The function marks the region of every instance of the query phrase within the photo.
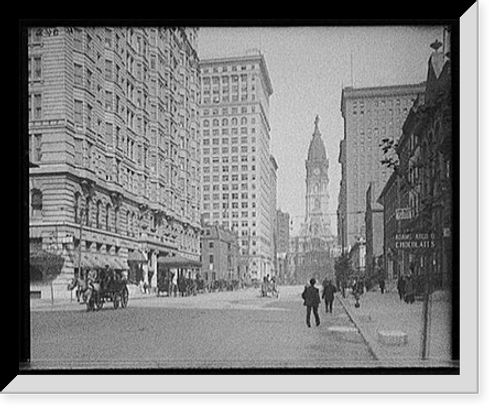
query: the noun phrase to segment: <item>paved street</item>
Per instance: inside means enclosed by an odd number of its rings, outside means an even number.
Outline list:
[[[373,364],[373,357],[366,343],[345,341],[334,338],[329,328],[333,326],[354,328],[353,323],[336,299],[333,316],[321,310],[322,326],[309,328],[305,325],[305,312],[300,295],[302,287],[281,287],[279,298],[261,298],[256,288],[232,292],[208,293],[193,297],[177,298],[146,296],[132,296],[127,307],[114,310],[111,304],[107,302],[102,311],[87,313],[83,305],[67,302],[54,304],[31,301],[32,363],[34,367],[58,368],[125,368],[129,367],[180,368],[208,368],[229,367],[234,368],[271,367],[341,367]]]

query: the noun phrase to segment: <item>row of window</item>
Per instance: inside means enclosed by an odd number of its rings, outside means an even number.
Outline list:
[[[215,175],[211,176],[207,175],[203,175],[203,182],[206,183],[211,181],[214,182],[219,182],[220,180],[225,181],[229,181],[229,175],[221,175],[223,176]],[[231,181],[237,181],[241,178],[241,181],[247,181],[249,180],[249,176],[250,175],[246,174],[237,175],[239,174],[235,174],[231,175]],[[251,180],[256,180],[256,176],[254,173],[251,177]]]
[[[211,148],[213,149],[207,148],[203,148],[203,155],[207,155],[211,154],[215,155],[224,154],[228,154],[229,152],[229,147],[221,147],[223,148],[216,147]],[[248,146],[241,146],[236,147],[231,147],[231,153],[237,153],[239,152],[244,153],[248,153]],[[256,152],[256,148],[257,147],[253,146],[251,148],[251,152],[254,153]]]
[[[251,113],[255,113],[256,109],[255,105],[251,105],[253,106],[234,106],[230,107],[231,109],[231,115],[239,114],[239,113],[243,114],[247,114],[249,109]],[[216,115],[229,115],[229,107],[223,107],[221,108],[212,108],[211,110],[206,108],[203,111],[203,116]]]
[[[226,66],[228,65],[222,66],[215,66],[210,68],[206,67],[201,71],[205,74],[209,74],[211,70],[214,73],[224,72],[228,72],[230,70],[234,72],[239,71],[253,70],[257,67],[256,66],[255,64],[250,64],[246,65],[238,65]]]
[[[208,166],[203,167],[203,173],[210,173],[211,171],[214,173],[219,173],[220,168],[219,165],[213,165],[212,169]],[[236,165],[232,165],[231,167],[231,171],[236,172],[240,171],[238,170],[244,171],[248,171],[249,166],[245,164],[240,166]],[[225,172],[229,172],[229,165],[223,165],[221,169],[223,173]],[[253,171],[257,170],[255,165],[251,165],[251,170]]]
[[[256,101],[256,96],[257,95],[253,94],[249,97],[248,95],[233,95],[231,96],[227,95],[223,95],[221,100],[221,96],[215,96],[210,99],[210,97],[204,97],[203,100],[203,104],[207,105],[212,103],[215,104],[234,102],[239,102]]]
[[[225,137],[221,138],[216,137],[212,139],[204,138],[203,141],[203,145],[206,146],[212,145],[217,146],[221,144],[224,145],[229,145],[229,137]],[[231,145],[248,144],[248,138],[249,137],[245,136],[240,138],[238,137],[231,137]],[[252,136],[254,137],[251,137],[251,142],[254,143],[256,142],[256,137]],[[232,152],[238,152],[238,150],[233,147]]]
[[[229,157],[227,156],[223,156],[222,158],[216,157],[205,157],[203,158],[203,162],[205,165],[210,163],[217,164],[221,162],[221,160],[223,164],[225,164],[229,163]],[[231,156],[231,162],[236,163],[239,161],[244,162],[248,162],[248,155],[241,155],[241,157],[237,156],[238,155],[235,155]],[[255,162],[256,159],[254,155],[251,156],[251,162]]]
[[[217,119],[219,118],[213,118],[212,121],[212,126],[216,127],[223,126],[229,126],[229,119],[227,118]],[[236,117],[232,117],[230,121],[231,122],[231,126],[237,126],[238,124],[238,118]],[[243,116],[244,117],[241,117],[239,121],[241,125],[245,125],[249,122],[248,121],[247,117]],[[204,127],[208,127],[210,126],[210,122],[208,119],[204,119],[206,120],[203,120],[203,125]],[[257,118],[253,117],[251,119],[251,123],[254,124],[256,123],[256,119]]]

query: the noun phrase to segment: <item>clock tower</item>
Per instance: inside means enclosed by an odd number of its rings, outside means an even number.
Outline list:
[[[332,233],[331,216],[329,205],[329,177],[328,173],[329,162],[319,128],[319,117],[315,116],[314,131],[309,145],[307,157],[305,162],[306,172],[305,221],[301,223],[299,234],[291,239],[291,269],[292,281],[299,283],[306,283],[312,276],[322,281],[334,278],[333,260],[336,247],[336,239]]]
[[[328,173],[329,165],[324,144],[319,129],[319,117],[316,115],[314,131],[309,147],[307,158],[305,162],[306,168],[306,201],[305,224],[307,228],[303,230],[313,237],[324,237],[331,236],[331,217],[329,209],[329,177]]]

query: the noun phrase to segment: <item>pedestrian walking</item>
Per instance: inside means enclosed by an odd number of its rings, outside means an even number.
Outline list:
[[[380,275],[378,279],[378,285],[380,288],[380,292],[383,294],[385,291],[385,279],[383,275]]]
[[[404,299],[405,295],[405,279],[403,275],[399,275],[398,277],[397,284],[397,289],[399,296],[400,301],[402,301]]]
[[[327,280],[326,283],[323,288],[322,295],[322,299],[324,300],[325,304],[325,312],[328,313],[332,313],[334,299],[334,295],[337,290],[335,286],[332,282],[331,280]]]
[[[310,281],[310,285],[306,286],[302,294],[302,298],[304,299],[304,304],[306,307],[306,323],[308,327],[311,327],[310,318],[312,310],[315,318],[316,326],[320,326],[320,319],[318,311],[319,305],[321,302],[319,291],[315,286],[316,281],[313,277]]]
[[[405,302],[411,304],[415,301],[415,274],[414,272],[415,266],[413,262],[410,266],[409,274],[407,276],[405,280]]]

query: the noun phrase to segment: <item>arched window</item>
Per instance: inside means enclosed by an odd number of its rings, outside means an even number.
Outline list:
[[[234,116],[231,120],[231,125],[235,126],[236,125],[238,124],[237,118],[235,117]]]
[[[101,227],[101,216],[102,202],[99,200],[98,199],[96,206],[96,226],[99,230]]]
[[[110,231],[111,223],[111,207],[109,203],[106,205],[105,222],[105,226],[107,231]]]
[[[92,216],[91,207],[91,198],[89,197],[86,198],[85,211],[85,225],[87,226],[91,226],[91,214]]]
[[[117,206],[115,209],[115,218],[114,216],[115,221],[114,225],[115,229],[115,233],[119,233],[119,209]]]

